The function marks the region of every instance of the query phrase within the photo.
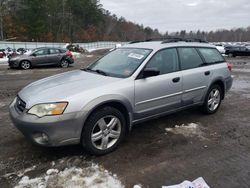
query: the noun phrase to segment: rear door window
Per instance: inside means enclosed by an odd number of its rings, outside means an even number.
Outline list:
[[[199,51],[203,57],[206,63],[209,64],[224,62],[225,61],[224,59],[218,50],[213,48],[198,48]]]
[[[203,65],[203,61],[195,48],[194,48],[180,47],[182,48],[178,48],[179,56],[180,56],[181,66],[182,70],[185,70],[199,67]]]
[[[59,54],[60,53],[59,49],[50,49],[50,54]]]

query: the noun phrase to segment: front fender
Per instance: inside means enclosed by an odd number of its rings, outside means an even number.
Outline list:
[[[131,102],[125,97],[121,95],[111,94],[109,95],[105,95],[92,100],[93,101],[91,101],[81,109],[81,113],[83,118],[83,126],[84,124],[91,113],[97,108],[107,103],[113,102],[117,102],[121,104],[127,109],[129,116],[129,126],[131,129],[133,117],[133,108]]]

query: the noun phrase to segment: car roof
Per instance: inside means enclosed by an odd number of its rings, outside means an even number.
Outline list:
[[[157,51],[161,49],[175,47],[203,47],[216,48],[215,46],[208,43],[196,42],[182,42],[184,41],[178,42],[169,42],[165,43],[161,41],[152,41],[150,42],[141,42],[129,44],[124,45],[122,48],[138,48],[151,49]]]
[[[62,48],[52,47],[38,47],[40,48],[36,48],[33,50],[37,50],[48,49],[57,49],[62,50]]]

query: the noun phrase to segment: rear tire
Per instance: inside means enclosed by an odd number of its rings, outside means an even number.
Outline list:
[[[218,85],[212,85],[209,89],[206,95],[204,104],[203,105],[203,109],[204,113],[208,114],[212,114],[216,113],[219,108],[221,104],[222,98],[222,88]]]
[[[23,61],[21,61],[20,64],[20,68],[24,69],[25,70],[32,68],[31,67],[31,63],[29,61],[25,60]]]
[[[62,59],[64,60],[61,60],[60,65],[62,68],[68,68],[69,67],[69,63],[66,59]]]
[[[97,111],[90,115],[84,126],[82,134],[82,143],[83,147],[87,150],[88,153],[95,155],[103,155],[111,152],[115,150],[122,140],[124,139],[126,131],[126,123],[125,119],[123,115],[120,111],[115,108],[107,106]]]

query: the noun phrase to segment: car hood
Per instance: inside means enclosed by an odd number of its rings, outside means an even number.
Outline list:
[[[97,89],[98,87],[102,87],[105,85],[109,85],[122,79],[119,78],[109,77],[93,73],[77,70],[78,71],[73,71],[56,75],[34,82],[30,84],[21,90],[18,94],[20,98],[26,102],[28,108],[35,104],[42,103],[53,102],[57,102],[65,100],[73,95],[79,94],[79,93],[93,89]]]
[[[20,55],[21,54],[16,54],[9,59],[11,60],[15,60],[27,58],[29,55],[24,54]]]

